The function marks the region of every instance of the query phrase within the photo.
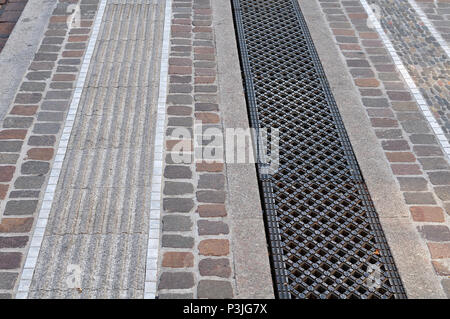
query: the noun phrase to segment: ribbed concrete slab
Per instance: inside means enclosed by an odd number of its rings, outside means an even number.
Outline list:
[[[152,135],[158,94],[157,86],[152,83],[159,83],[159,63],[164,7],[164,1],[108,1],[88,75],[60,177],[30,290],[29,298],[143,298],[144,287],[150,196]],[[80,285],[71,288],[66,281],[76,274],[72,269],[80,269]]]

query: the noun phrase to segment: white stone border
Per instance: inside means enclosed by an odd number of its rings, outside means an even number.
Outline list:
[[[366,0],[360,0],[360,1],[366,12],[372,24],[380,36],[385,46],[389,52],[397,68],[402,75],[405,81],[416,100],[422,112],[435,134],[447,156],[450,157],[450,145],[442,129],[431,112],[429,107],[401,60],[388,37],[382,28],[381,25]]]
[[[20,299],[24,299],[28,298],[29,291],[43,239],[54,197],[57,184],[59,179],[69,140],[79,105],[82,92],[91,60],[94,50],[99,32],[102,20],[108,0],[101,0],[95,20],[92,29],[92,33],[86,51],[76,84],[75,89],[67,117],[64,124],[64,128],[59,143],[57,152],[54,161],[39,213],[29,249],[25,261],[24,268],[21,274],[16,298]]]
[[[157,283],[157,274],[160,238],[161,210],[162,171],[163,167],[164,145],[166,114],[166,102],[167,94],[168,72],[169,46],[170,40],[171,18],[172,11],[171,6],[172,0],[166,0],[163,41],[161,57],[159,92],[155,133],[155,139],[153,155],[153,167],[150,212],[148,245],[147,249],[144,299],[153,299],[156,297]]]
[[[416,0],[408,0],[409,4],[411,5],[425,25],[433,36],[441,46],[443,50],[444,50],[448,57],[450,57],[450,49],[447,43],[442,37],[439,32],[435,29],[433,25],[421,8],[415,1]]]

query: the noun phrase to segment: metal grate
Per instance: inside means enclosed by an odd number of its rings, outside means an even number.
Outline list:
[[[276,173],[269,175],[261,172],[262,163],[258,168],[272,255],[272,261],[276,290],[280,298],[405,298],[405,293],[374,208],[363,180],[338,111],[300,9],[296,0],[232,0],[250,116],[253,128],[279,128],[279,167]]]

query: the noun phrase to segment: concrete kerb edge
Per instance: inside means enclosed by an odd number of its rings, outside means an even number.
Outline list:
[[[426,246],[421,240],[410,218],[409,213],[398,186],[387,163],[384,158],[384,154],[361,102],[356,88],[345,65],[343,58],[337,48],[327,24],[322,14],[318,3],[314,1],[298,1],[307,24],[314,27],[309,28],[313,40],[318,53],[345,126],[362,173],[380,219],[380,221],[406,291],[409,298],[445,298],[445,294],[430,263],[425,256],[429,255]]]
[[[9,80],[4,82],[0,88],[0,125],[3,123],[4,117],[13,101],[19,85],[36,53],[47,26],[52,13],[57,4],[57,0],[29,0],[26,5],[10,36],[5,46],[0,54],[0,74],[4,75]]]
[[[232,238],[231,249],[235,278],[236,298],[274,298],[273,285],[263,217],[255,168],[255,164],[226,164],[227,191],[227,203],[231,219]],[[215,26],[218,67],[219,100],[224,129],[229,128],[249,128],[247,109],[243,87],[232,13],[230,1],[212,1],[213,9],[213,21]]]

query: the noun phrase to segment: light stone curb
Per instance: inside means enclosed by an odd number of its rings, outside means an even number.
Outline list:
[[[72,131],[75,115],[77,112],[80,102],[81,93],[85,83],[87,71],[88,71],[92,56],[96,43],[102,20],[108,0],[101,0],[95,21],[92,28],[92,33],[86,51],[77,81],[68,114],[64,124],[64,128],[52,168],[48,184],[45,191],[43,201],[39,213],[35,230],[34,230],[29,250],[26,257],[24,268],[20,277],[18,289],[16,296],[17,299],[27,299],[32,278],[36,265],[43,238],[47,224],[55,193],[57,183],[60,175],[63,162],[67,149],[68,142]]]

